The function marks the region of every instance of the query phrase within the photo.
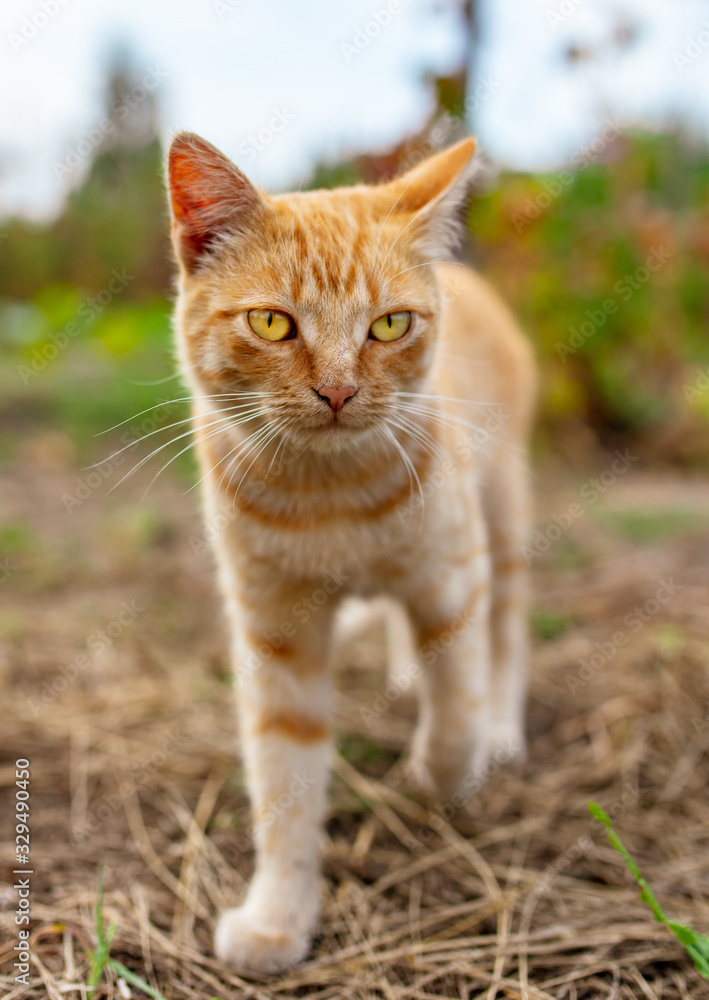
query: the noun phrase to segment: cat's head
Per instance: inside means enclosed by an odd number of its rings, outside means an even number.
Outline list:
[[[432,263],[445,259],[459,232],[455,214],[463,197],[474,144],[470,139],[428,158],[401,177],[385,184],[269,196],[258,190],[224,155],[196,135],[181,133],[172,142],[168,165],[173,244],[180,267],[180,291],[177,314],[179,350],[188,378],[199,395],[257,392],[267,418],[288,420],[288,429],[315,447],[326,449],[371,433],[397,410],[397,393],[420,391],[431,366],[441,307],[440,294]]]

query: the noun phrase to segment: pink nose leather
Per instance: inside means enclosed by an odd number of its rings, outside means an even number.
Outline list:
[[[354,386],[337,387],[322,385],[316,391],[320,397],[327,399],[330,406],[335,412],[339,412],[342,408],[346,400],[354,396],[357,390]]]

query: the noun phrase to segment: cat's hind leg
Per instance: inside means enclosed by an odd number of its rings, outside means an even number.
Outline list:
[[[412,748],[410,768],[418,783],[444,801],[466,795],[466,788],[483,774],[489,751],[489,564],[486,546],[478,541],[469,552],[464,552],[458,564],[435,568],[410,596],[409,605],[422,668],[419,686],[420,712]]]
[[[491,745],[510,759],[525,756],[524,722],[529,654],[528,623],[528,566],[523,553],[528,540],[530,514],[529,475],[521,455],[517,457],[501,456],[491,472],[483,492],[483,501],[488,527],[491,562],[491,591],[490,614],[491,658],[490,682],[491,694]]]

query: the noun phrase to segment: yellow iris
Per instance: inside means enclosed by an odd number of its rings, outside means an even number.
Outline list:
[[[248,322],[253,332],[263,339],[271,342],[286,340],[295,329],[293,320],[290,316],[282,312],[266,309],[251,309],[247,315]]]
[[[386,314],[375,320],[370,329],[370,334],[374,339],[384,342],[392,342],[401,338],[410,329],[412,316],[410,311],[400,311]]]

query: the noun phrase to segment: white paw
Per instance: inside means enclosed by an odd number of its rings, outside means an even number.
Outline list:
[[[435,798],[438,794],[436,782],[432,773],[422,754],[413,753],[408,756],[404,763],[404,767],[407,778],[423,792],[427,795]]]
[[[487,781],[501,769],[523,761],[527,755],[525,741],[520,726],[507,722],[500,724],[493,723],[472,748],[468,745],[434,747],[433,742],[415,734],[411,753],[406,764],[407,774],[424,792],[442,802],[450,802],[458,808],[480,791]]]
[[[442,802],[450,800],[460,788],[466,774],[466,764],[470,757],[470,745],[463,745],[455,747],[446,747],[444,751],[439,747],[434,747],[426,741],[415,736],[410,755],[406,763],[406,771],[415,784],[428,795]]]
[[[490,727],[489,740],[489,755],[497,764],[504,765],[520,762],[526,759],[526,743],[523,726],[517,722],[493,720]]]
[[[220,960],[232,964],[241,970],[266,974],[280,973],[293,968],[305,958],[311,943],[310,934],[267,921],[247,906],[226,911],[220,916],[215,935],[215,953]]]

